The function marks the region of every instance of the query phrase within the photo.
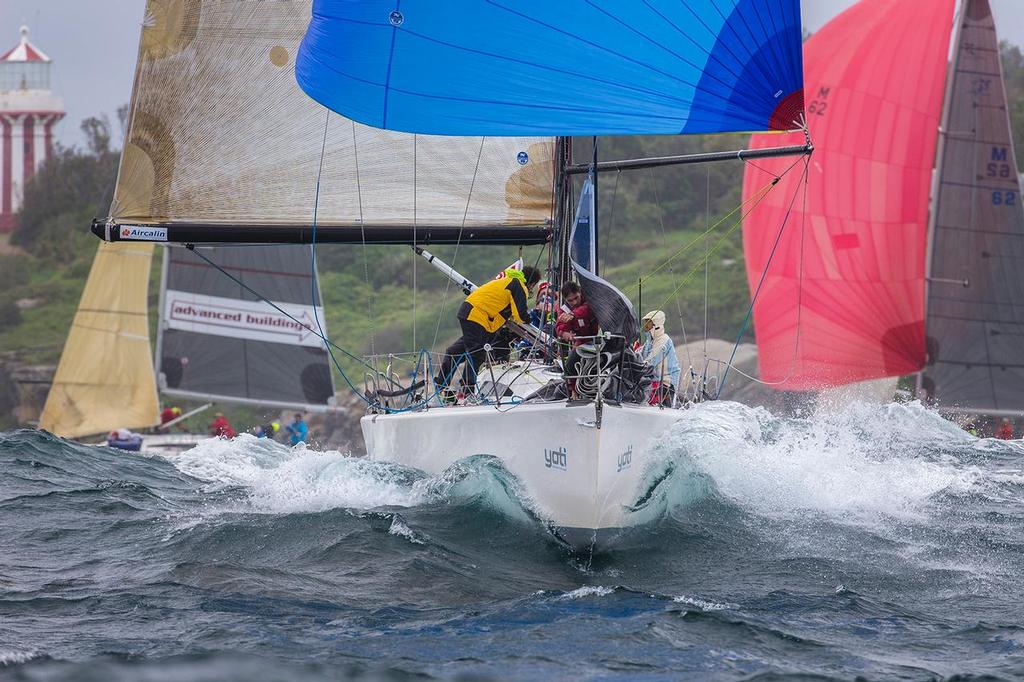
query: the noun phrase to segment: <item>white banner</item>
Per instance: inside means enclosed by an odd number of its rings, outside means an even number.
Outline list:
[[[315,347],[323,347],[323,341],[317,334],[318,329],[313,306],[299,304],[274,302],[280,308],[296,318],[297,322],[262,301],[247,301],[236,299],[203,295],[167,289],[165,296],[164,320],[166,328],[197,333],[260,341]],[[317,306],[314,310],[324,325],[323,306]]]

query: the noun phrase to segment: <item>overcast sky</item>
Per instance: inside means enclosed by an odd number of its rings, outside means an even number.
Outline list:
[[[67,117],[57,128],[57,140],[66,145],[82,143],[79,124],[84,118],[105,113],[115,122],[115,109],[129,100],[144,4],[143,0],[0,0],[0,54],[18,43],[18,28],[24,21],[31,29],[30,39],[53,59],[53,88],[65,101]],[[992,0],[1000,37],[1018,45],[1024,45],[1024,0]],[[838,12],[853,4],[856,0],[802,0],[806,28],[813,32]]]

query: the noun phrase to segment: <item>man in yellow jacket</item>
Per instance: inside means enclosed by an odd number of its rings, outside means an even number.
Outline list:
[[[485,357],[485,345],[493,342],[502,326],[509,320],[522,324],[529,324],[529,308],[530,290],[540,281],[540,273],[535,267],[527,266],[520,271],[514,268],[505,269],[502,277],[486,283],[471,292],[457,312],[463,335],[446,349],[439,375],[434,380],[439,391],[445,391],[457,366],[465,358],[469,358],[463,373],[462,385],[471,390],[476,384],[476,370]]]

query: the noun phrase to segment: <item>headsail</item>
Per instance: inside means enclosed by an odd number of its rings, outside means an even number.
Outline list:
[[[317,317],[327,331],[308,248],[297,246],[258,246],[254,247],[215,247],[204,254],[239,282],[229,278],[202,259],[181,247],[168,247],[165,256],[166,272],[158,346],[160,390],[167,395],[311,409],[321,408],[333,403],[334,391],[328,355],[318,331]],[[256,291],[275,305],[259,299],[250,292]]]
[[[148,285],[153,245],[145,243],[100,244],[76,313],[38,426],[61,436],[76,437],[106,432],[119,427],[138,428],[152,426],[158,422],[158,402],[152,362],[147,314]]]
[[[938,168],[937,196],[931,236],[927,310],[928,364],[922,375],[922,387],[942,407],[989,414],[1003,413],[1024,414],[1024,272],[1024,214],[1013,147],[996,30],[988,0],[965,0],[961,15]]]
[[[314,0],[312,21],[296,60],[296,76],[309,96],[347,117],[383,129],[446,135],[513,135],[536,134],[581,135],[708,133],[733,131],[786,130],[798,127],[803,103],[799,0],[560,0],[449,0],[433,3],[401,3],[379,0]]]
[[[357,226],[356,240],[375,241],[375,228],[386,226],[449,226],[459,230],[476,226],[538,226],[550,221],[553,202],[553,139],[538,137],[442,139],[385,132],[331,114],[303,93],[295,83],[295,57],[309,21],[311,0],[148,0],[126,139],[111,215],[116,224],[193,225],[199,230],[226,225],[252,229],[267,225],[308,226],[312,221],[319,177],[318,225]],[[245,241],[245,228],[232,232],[233,241]],[[148,239],[165,240],[169,234],[157,229]]]
[[[760,206],[745,218],[743,227],[746,264],[752,292],[772,258],[753,312],[763,379],[791,390],[805,390],[912,373],[925,364],[924,271],[929,192],[942,102],[954,0],[863,0],[828,23],[805,43],[808,126],[816,147],[809,169],[805,205],[798,172],[790,172]],[[743,196],[748,200],[794,162],[773,158],[747,166]],[[752,138],[753,147],[776,146],[780,137],[761,135]],[[777,249],[773,244],[791,206],[792,210]]]
[[[594,215],[596,211],[593,178],[587,177],[582,188],[576,218],[570,237],[569,257],[573,268],[578,276],[581,289],[603,332],[624,336],[628,345],[638,337],[636,314],[630,300],[611,283],[597,275],[596,254],[594,247],[596,240]]]

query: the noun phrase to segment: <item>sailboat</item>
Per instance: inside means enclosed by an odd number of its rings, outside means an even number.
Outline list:
[[[217,247],[203,250],[235,279],[231,279],[181,246],[163,245],[155,349],[150,346],[147,297],[154,243],[101,244],[97,252],[40,420],[40,427],[64,437],[81,438],[127,428],[147,428],[159,425],[159,398],[241,404],[319,412],[333,409],[335,389],[323,341],[284,314],[312,321],[314,314],[323,315],[311,260],[301,247]],[[191,448],[208,435],[174,432],[143,436],[140,448],[149,453],[160,454]],[[256,286],[274,301],[273,306],[249,293]]]
[[[683,416],[681,411],[626,398],[623,386],[644,376],[624,374],[638,322],[630,300],[598,274],[597,178],[601,170],[809,154],[810,144],[688,157],[573,163],[571,135],[704,133],[799,128],[803,107],[798,0],[728,0],[716,3],[608,2],[451,2],[424,8],[402,3],[287,0],[254,4],[245,0],[148,0],[118,186],[109,218],[93,221],[92,232],[115,247],[130,249],[153,242],[183,244],[196,255],[208,244],[311,244],[332,243],[411,245],[419,251],[431,244],[550,245],[553,283],[578,279],[601,324],[586,392],[577,400],[538,395],[528,371],[515,372],[500,391],[477,395],[477,404],[440,407],[430,394],[428,362],[419,363],[420,380],[398,386],[387,370],[370,372],[375,390],[360,393],[369,411],[361,423],[369,457],[439,473],[465,457],[488,454],[519,479],[534,508],[558,538],[574,549],[601,548],[642,517],[658,436]],[[573,176],[585,175],[582,208],[573,206]],[[316,310],[309,329],[334,353]],[[557,365],[542,371],[561,379]],[[359,391],[337,361],[334,367]]]
[[[964,0],[955,16],[955,0],[863,0],[828,23],[805,43],[808,127],[817,144],[805,201],[793,207],[792,226],[776,245],[765,232],[787,208],[776,193],[765,201],[766,209],[745,219],[744,242],[751,290],[761,289],[753,313],[763,379],[783,389],[803,391],[913,374],[924,398],[946,412],[986,415],[1024,416],[1024,368],[1019,341],[1024,330],[1024,221],[996,31],[988,0]],[[749,196],[780,167],[773,159],[746,169],[745,194]],[[751,147],[775,145],[779,139],[755,134]],[[778,251],[774,265],[762,274],[771,252]]]

